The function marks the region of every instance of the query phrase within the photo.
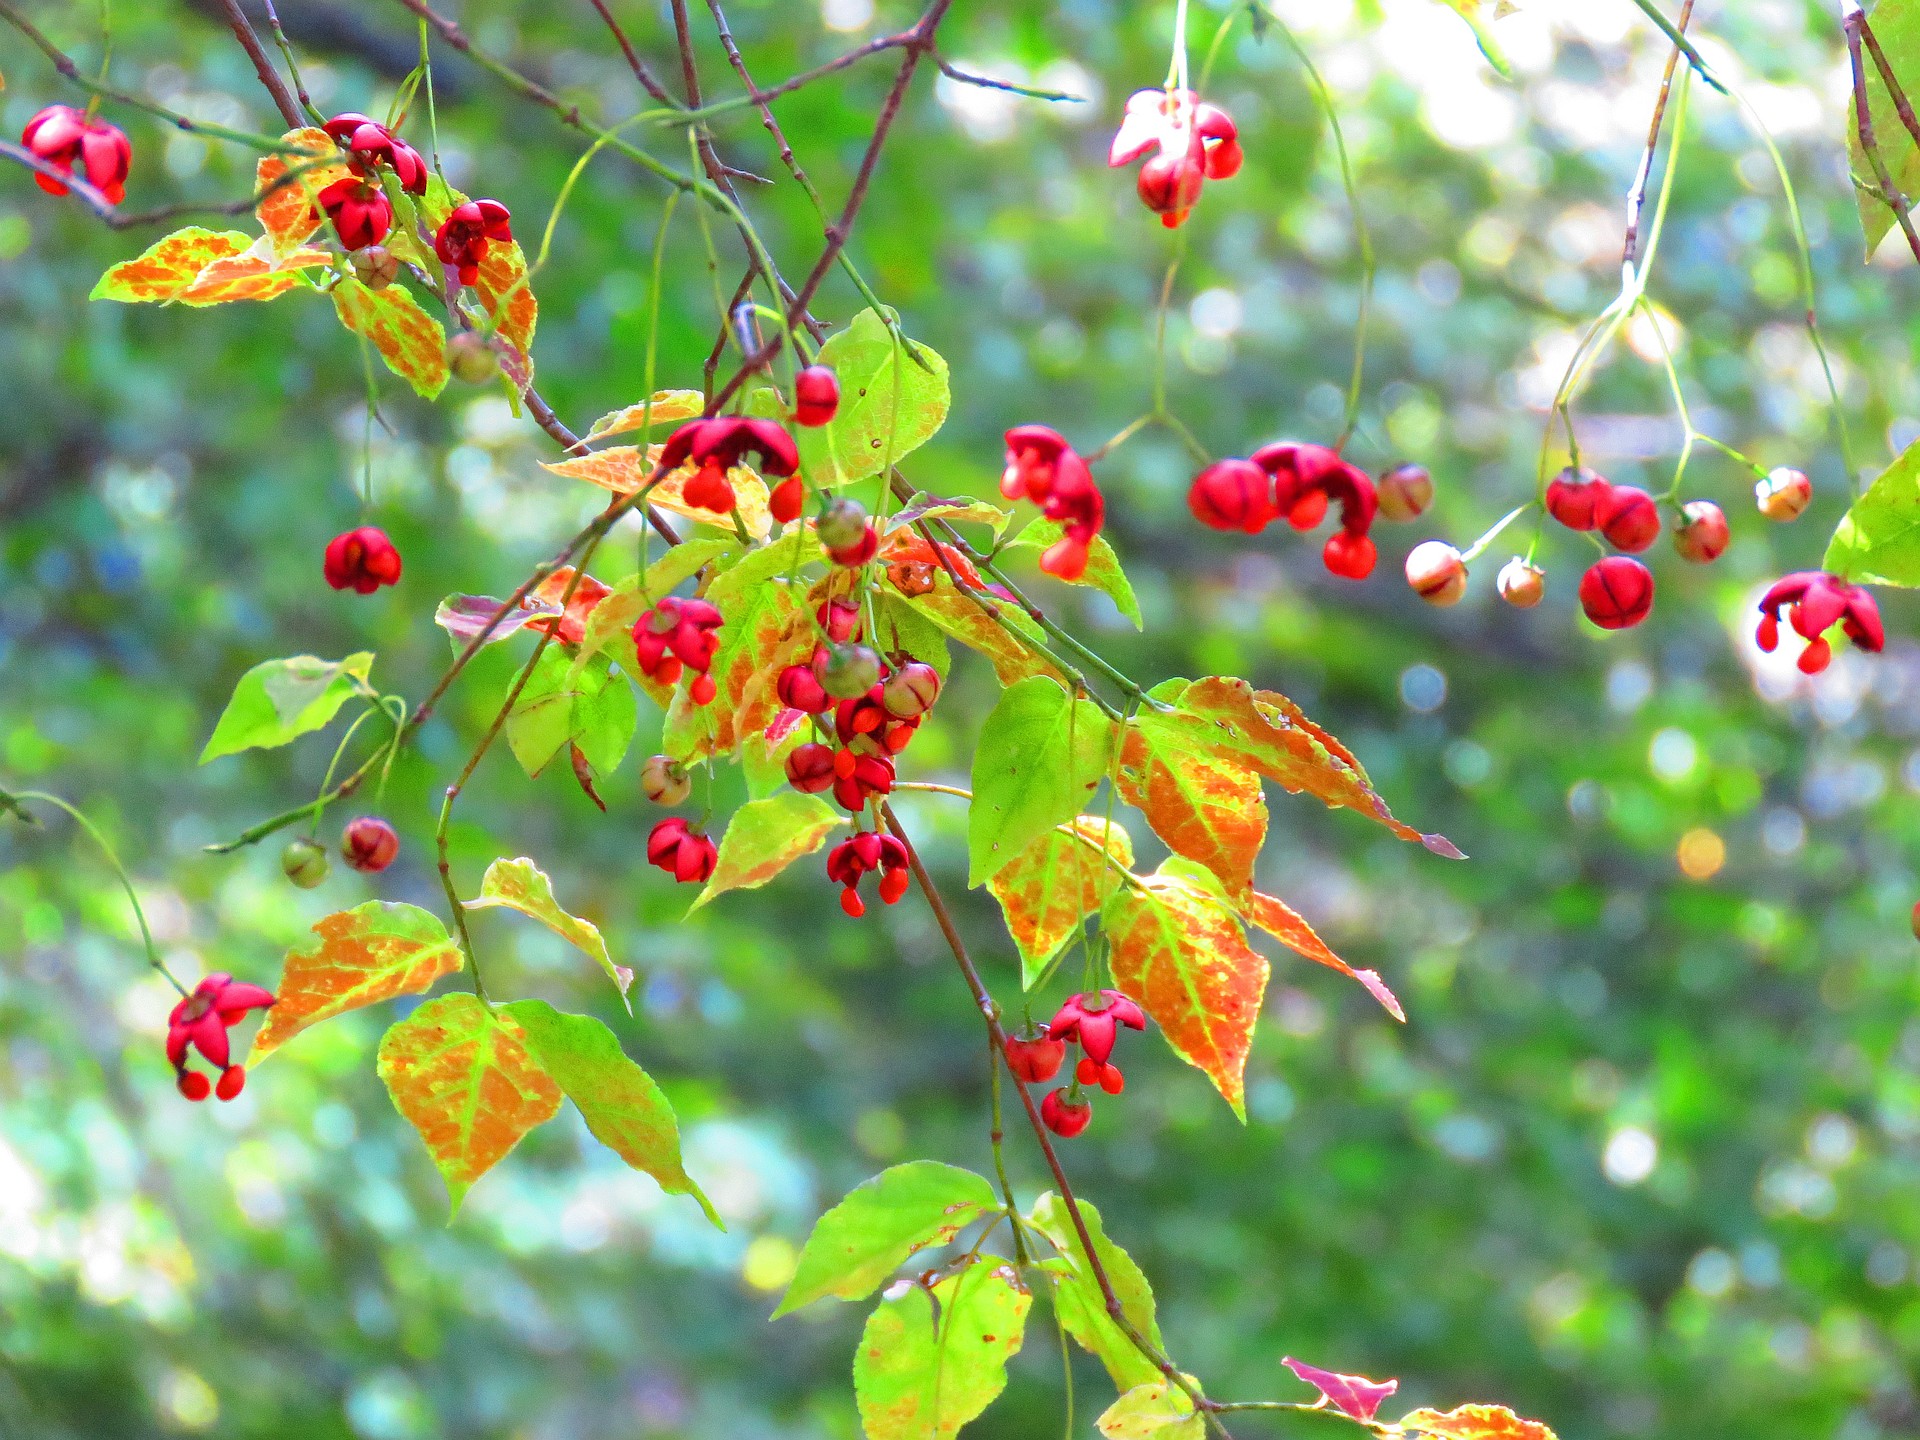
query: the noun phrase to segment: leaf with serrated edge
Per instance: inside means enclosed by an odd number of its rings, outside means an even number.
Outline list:
[[[523,1039],[536,1060],[580,1110],[592,1134],[634,1168],[653,1177],[667,1193],[692,1195],[715,1226],[725,1228],[708,1199],[684,1169],[677,1119],[665,1096],[647,1073],[626,1055],[612,1031],[593,1016],[562,1014],[543,1001],[529,998],[503,1007],[521,1027]]]
[[[379,1046],[376,1069],[398,1110],[420,1134],[443,1177],[454,1213],[475,1181],[501,1159],[532,1129],[556,1115],[562,1090],[528,1050],[520,1024],[506,1012],[492,1010],[475,995],[457,991],[432,999],[388,1029]]]
[[[172,297],[175,303],[198,307],[241,301],[261,301],[273,299],[298,285],[300,270],[332,264],[332,253],[315,247],[303,247],[276,259],[263,238],[245,253],[212,261],[193,279],[192,283]]]
[[[614,982],[624,1002],[628,1000],[628,993],[634,977],[632,969],[614,964],[605,941],[595,925],[564,910],[554,897],[550,879],[530,858],[495,859],[484,874],[479,897],[466,902],[466,909],[509,908],[535,919],[596,961]]]
[[[986,1409],[1006,1386],[1006,1364],[1020,1348],[1031,1298],[1010,1264],[978,1256],[931,1287],[911,1283],[879,1305],[866,1322],[853,1366],[856,1399],[867,1440],[947,1440]]]
[[[1258,773],[1246,757],[1218,747],[1211,722],[1184,711],[1163,712],[1144,707],[1128,719],[1124,733],[1119,780],[1122,797],[1141,811],[1156,834],[1174,852],[1210,868],[1232,894],[1244,893],[1252,883],[1255,863],[1267,833],[1268,814]]]
[[[1903,120],[1876,64],[1869,57],[1863,69],[1876,146],[1900,196],[1910,199],[1920,190],[1920,152],[1907,142]],[[1843,117],[1851,171],[1856,180],[1856,198],[1869,260],[1898,222],[1894,212],[1881,197],[1876,172],[1861,143],[1855,101],[1851,94],[1830,113]],[[1920,4],[1913,0],[1879,0],[1870,5],[1872,30],[1893,71],[1911,98],[1920,69]]]
[[[207,266],[218,260],[245,253],[253,242],[251,237],[239,231],[215,232],[195,225],[162,238],[137,257],[114,265],[102,275],[89,297],[129,303],[170,301],[189,287]]]
[[[608,413],[595,422],[585,438],[590,441],[647,429],[650,416],[652,426],[677,425],[698,418],[704,413],[705,400],[701,391],[686,389],[655,391],[650,404],[642,401]]]
[[[401,286],[391,285],[377,292],[349,277],[337,284],[332,292],[337,315],[344,327],[372,342],[391,371],[405,379],[422,398],[433,399],[444,389],[449,377],[446,336],[440,324]]]
[[[473,288],[488,316],[496,319],[498,333],[507,339],[523,357],[529,355],[537,322],[538,310],[537,300],[530,284],[526,283],[528,272],[526,257],[517,241],[496,241],[488,241],[487,253],[480,262]]]
[[[1075,697],[1049,677],[1035,676],[1008,687],[984,723],[973,763],[969,832],[969,884],[977,887],[1013,861],[1029,843],[1076,816],[1110,766],[1114,735],[1112,723],[1094,703]]]
[[[1466,1404],[1444,1414],[1425,1407],[1405,1415],[1399,1423],[1402,1429],[1443,1440],[1556,1440],[1554,1432],[1544,1423],[1523,1419],[1505,1407],[1479,1404]]]
[[[832,832],[846,822],[846,817],[816,794],[804,794],[790,789],[767,798],[751,801],[736,811],[720,841],[713,873],[691,908],[697,909],[727,891],[764,886],[797,860],[818,850]]]
[[[1305,920],[1278,898],[1255,891],[1251,893],[1243,912],[1247,919],[1300,955],[1356,980],[1396,1019],[1404,1023],[1406,1018],[1400,1002],[1376,971],[1354,969],[1332,951]]]
[[[1105,593],[1114,603],[1120,614],[1138,630],[1145,625],[1135,592],[1119,562],[1118,556],[1104,536],[1096,535],[1089,547],[1087,564],[1081,576],[1069,583],[1090,587]],[[1064,522],[1043,518],[1033,522],[1005,547],[1005,551],[1042,552],[1065,536]]]
[[[266,661],[249,669],[239,680],[200,757],[200,764],[251,748],[274,748],[326,726],[366,680],[374,658],[372,652],[358,652],[337,662],[304,655]]]
[[[1102,1361],[1120,1391],[1163,1378],[1157,1364],[1147,1357],[1111,1316],[1067,1207],[1060,1197],[1048,1191],[1037,1199],[1029,1217],[1033,1226],[1047,1236],[1061,1255],[1044,1266],[1055,1277],[1054,1302],[1060,1322],[1081,1346]],[[1105,1236],[1101,1217],[1095,1205],[1080,1199],[1078,1209],[1093,1243],[1092,1248],[1128,1322],[1157,1348],[1163,1348],[1152,1291],[1146,1277],[1128,1253]]]
[[[256,1063],[306,1028],[341,1014],[405,994],[426,991],[439,978],[462,967],[461,951],[436,915],[413,905],[375,900],[321,919],[312,927],[319,941],[288,951],[275,1002],[251,1050]]]
[[[1109,1440],[1197,1440],[1205,1434],[1205,1418],[1195,1411],[1189,1396],[1165,1380],[1137,1386],[1120,1396],[1096,1421],[1097,1429]]]
[[[774,1319],[829,1295],[851,1301],[871,1294],[918,1251],[951,1241],[959,1231],[998,1206],[991,1185],[976,1173],[932,1160],[916,1160],[890,1169],[862,1183],[819,1219],[801,1253],[793,1280],[775,1312]]]
[[[1096,815],[1082,815],[1032,842],[988,882],[988,889],[1002,907],[1010,933],[1023,959],[1023,988],[1030,990],[1045,981],[1059,953],[1089,916],[1099,911],[1122,880],[1114,865],[1130,870],[1134,860],[1131,839],[1123,826]]]
[[[1267,961],[1250,947],[1217,879],[1203,867],[1172,857],[1137,886],[1123,886],[1108,904],[1103,916],[1115,984],[1144,1008],[1180,1057],[1204,1071],[1244,1122],[1244,1069],[1269,973]]]
[[[256,165],[256,193],[264,193],[293,167],[303,167],[290,183],[271,192],[254,210],[274,249],[282,254],[298,249],[319,230],[324,222],[315,200],[321,190],[350,173],[344,161],[315,162],[315,156],[276,153],[263,156]],[[316,126],[287,131],[281,138],[283,144],[326,155],[339,153],[333,139]]]

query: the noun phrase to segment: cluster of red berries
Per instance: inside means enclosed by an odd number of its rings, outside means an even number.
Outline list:
[[[245,1082],[244,1066],[232,1063],[228,1031],[252,1010],[268,1008],[276,1002],[272,993],[256,985],[234,981],[230,974],[216,973],[205,976],[190,994],[184,996],[169,1013],[166,1043],[167,1060],[175,1067],[179,1093],[190,1101],[204,1101],[211,1094],[229,1102],[241,1093]],[[216,1084],[203,1072],[188,1068],[188,1049],[195,1049],[220,1073]]]
[[[324,552],[323,571],[327,583],[335,590],[351,589],[362,595],[371,594],[380,587],[396,584],[402,574],[402,559],[396,548],[381,528],[363,526],[342,533],[329,542]]]
[[[896,756],[905,750],[938,697],[942,683],[931,665],[898,655],[891,666],[865,643],[858,605],[830,598],[815,615],[823,638],[808,663],[789,666],[777,679],[777,694],[784,706],[812,717],[817,739],[800,744],[786,757],[785,768],[789,783],[802,793],[828,793],[858,821],[876,800],[891,794],[896,778]],[[843,886],[842,907],[853,918],[865,913],[857,886],[866,873],[881,871],[880,896],[886,904],[896,903],[908,888],[907,853],[897,840],[877,831],[856,833],[828,854],[828,878]]]
[[[1006,463],[1000,489],[1008,500],[1028,499],[1040,506],[1045,517],[1062,523],[1063,537],[1043,553],[1039,568],[1064,580],[1078,580],[1086,570],[1091,544],[1104,526],[1105,501],[1086,463],[1059,432],[1042,425],[1029,425],[1012,428],[1005,433]]]
[[[1398,521],[1415,519],[1431,505],[1434,484],[1428,471],[1419,465],[1400,465],[1375,480],[1326,445],[1287,442],[1262,447],[1246,459],[1230,458],[1208,466],[1193,479],[1188,496],[1189,509],[1201,523],[1217,530],[1258,533],[1281,516],[1297,531],[1309,531],[1321,523],[1333,503],[1340,507],[1339,527],[1323,547],[1323,563],[1332,574],[1355,580],[1365,579],[1377,564],[1377,550],[1369,532],[1377,514]]]
[[[695,705],[709,704],[718,690],[708,670],[718,648],[722,613],[708,601],[670,596],[663,599],[636,621],[631,632],[641,672],[661,685],[673,685],[680,679],[683,668],[697,673],[687,692]]]
[[[1136,189],[1141,200],[1170,229],[1183,223],[1197,201],[1207,180],[1226,180],[1238,172],[1244,159],[1234,122],[1221,108],[1199,101],[1190,89],[1143,89],[1129,98],[1121,125],[1112,142],[1109,157],[1110,167],[1126,166],[1151,154],[1139,171]]]
[[[131,165],[131,144],[120,128],[62,104],[44,107],[29,120],[22,133],[21,144],[36,157],[70,177],[76,164],[84,168],[86,181],[116,205],[121,202]],[[67,195],[67,187],[49,176],[35,172],[36,183],[50,195]]]
[[[1024,1083],[1044,1083],[1052,1079],[1063,1064],[1067,1042],[1077,1043],[1082,1053],[1076,1067],[1072,1086],[1052,1089],[1041,1102],[1042,1119],[1049,1129],[1068,1139],[1085,1131],[1092,1117],[1092,1104],[1081,1096],[1081,1086],[1096,1087],[1113,1096],[1124,1090],[1124,1075],[1111,1061],[1120,1026],[1143,1031],[1146,1022],[1144,1012],[1132,999],[1114,989],[1070,996],[1042,1032],[1024,1037],[1008,1037],[1005,1050],[1009,1070]]]

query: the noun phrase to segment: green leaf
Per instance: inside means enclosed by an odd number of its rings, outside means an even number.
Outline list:
[[[946,1244],[967,1225],[999,1207],[989,1182],[973,1172],[932,1160],[918,1160],[892,1168],[864,1182],[820,1218],[801,1253],[795,1275],[773,1319],[828,1296],[851,1300],[863,1298],[881,1285],[912,1255],[930,1246]]]
[[[1080,1345],[1103,1362],[1118,1389],[1123,1390],[1162,1379],[1160,1368],[1141,1351],[1113,1319],[1068,1209],[1058,1196],[1048,1191],[1038,1198],[1028,1219],[1060,1250],[1060,1257],[1044,1264],[1055,1280],[1054,1301],[1062,1324]],[[1158,1349],[1164,1349],[1157,1323],[1153,1293],[1145,1275],[1129,1255],[1105,1236],[1099,1211],[1083,1199],[1077,1204],[1100,1264],[1128,1322]]]
[[[1014,518],[1012,512],[988,501],[939,499],[922,492],[917,492],[908,498],[903,507],[888,517],[888,533],[921,522],[938,519],[956,524],[975,523],[989,526],[996,543]]]
[[[973,763],[969,834],[970,886],[979,886],[1014,860],[1029,843],[1077,815],[1110,766],[1114,739],[1113,724],[1090,700],[1072,698],[1063,686],[1046,676],[1034,676],[1007,687],[985,722]]]
[[[817,362],[835,369],[842,397],[835,418],[825,427],[796,429],[795,436],[806,471],[814,484],[833,489],[879,473],[888,462],[896,463],[930,439],[943,425],[951,403],[946,360],[925,346],[916,347],[927,369],[908,354],[904,339],[899,344],[881,316],[870,309],[861,311],[847,328],[833,335],[822,348]]]
[[[750,799],[757,801],[792,792],[785,768],[786,757],[801,744],[813,738],[809,718],[795,711],[784,711],[766,729],[748,732],[741,740],[740,759]]]
[[[1467,22],[1483,55],[1496,71],[1505,78],[1512,79],[1515,73],[1511,63],[1492,33],[1490,24],[1483,14],[1487,0],[1439,0],[1443,5],[1457,13]],[[1496,17],[1504,11],[1496,10]]]
[[[1920,196],[1920,150],[1911,141],[1892,98],[1871,57],[1863,50],[1866,86],[1877,148],[1898,192],[1910,201]],[[1880,0],[1870,7],[1873,32],[1908,97],[1920,92],[1920,0]],[[1855,193],[1869,259],[1897,222],[1893,211],[1879,196],[1878,175],[1860,143],[1854,99],[1850,93],[1834,108],[1845,127],[1851,174],[1860,183]]]
[[[853,1364],[856,1398],[867,1440],[946,1440],[985,1410],[1006,1386],[1006,1363],[1020,1348],[1031,1298],[1010,1265],[979,1256],[929,1289],[915,1283],[884,1300],[867,1321]]]
[[[254,1059],[259,1061],[306,1028],[337,1015],[401,995],[426,991],[438,978],[462,967],[463,955],[437,915],[405,903],[370,901],[352,909],[327,916],[312,926],[318,941],[288,951],[275,1002],[251,1048]]]
[[[628,994],[634,977],[632,969],[614,963],[598,927],[563,910],[554,898],[550,878],[529,858],[510,859],[495,859],[484,874],[479,897],[465,903],[467,908],[509,908],[535,919],[596,961],[613,981],[631,1014],[631,1004]]]
[[[654,1081],[625,1054],[611,1029],[594,1017],[561,1013],[542,1000],[528,998],[503,1007],[518,1023],[529,1051],[580,1111],[591,1132],[631,1166],[653,1177],[668,1194],[691,1194],[717,1228],[725,1228],[713,1206],[684,1169],[677,1120],[670,1105]]]
[[[475,995],[458,990],[430,1000],[385,1032],[379,1047],[376,1067],[398,1110],[420,1134],[445,1181],[454,1213],[473,1183],[504,1156],[531,1130],[558,1112],[562,1090],[528,1051],[520,1024],[509,1013],[491,1009]]]
[[[1118,1398],[1095,1422],[1100,1433],[1109,1440],[1199,1440],[1205,1433],[1205,1418],[1196,1412],[1187,1394],[1169,1382],[1160,1381],[1136,1386]]]
[[[329,724],[340,709],[365,684],[375,655],[361,651],[335,662],[304,655],[266,661],[243,674],[201,755],[199,764],[251,748],[275,748]]]
[[[833,831],[846,822],[846,816],[816,794],[805,794],[789,788],[766,798],[751,801],[736,811],[719,843],[714,872],[692,906],[696,910],[726,891],[762,887],[799,858],[818,850]]]
[[[535,776],[570,743],[578,744],[597,774],[606,776],[618,768],[638,724],[638,706],[629,682],[613,672],[605,656],[597,657],[573,674],[575,668],[562,647],[552,643],[542,653],[506,722],[505,732],[510,748],[529,776]]]
[[[1855,502],[1839,522],[1822,564],[1825,569],[1855,583],[1880,584],[1909,588],[1920,587],[1920,441],[1900,455]]]
[[[346,328],[372,342],[392,372],[406,380],[421,397],[432,400],[443,390],[449,377],[446,336],[439,322],[422,307],[403,286],[395,284],[376,291],[350,277],[339,282],[332,292],[337,315]]]
[[[1058,955],[1091,915],[1099,911],[1122,881],[1114,865],[1130,870],[1134,858],[1131,838],[1122,826],[1095,815],[1082,815],[1035,840],[988,882],[988,889],[1000,903],[1023,964],[1023,988],[1030,990],[1045,982]],[[1102,858],[1102,849],[1114,863]]]
[[[1070,583],[1092,587],[1108,595],[1114,602],[1121,615],[1140,630],[1145,626],[1134,589],[1123,571],[1116,553],[1104,536],[1096,536],[1090,546],[1087,566],[1082,576]],[[1065,528],[1063,522],[1042,518],[1025,527],[1015,539],[1003,548],[1007,552],[1042,552],[1062,538]]]
[[[875,622],[876,644],[886,653],[903,651],[932,666],[944,681],[950,672],[951,660],[946,634],[941,628],[896,595],[883,589],[878,590]]]

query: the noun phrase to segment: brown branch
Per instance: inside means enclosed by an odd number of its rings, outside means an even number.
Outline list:
[[[1646,146],[1627,196],[1625,236],[1623,246],[1623,267],[1630,268],[1636,263],[1642,214],[1660,137],[1669,105],[1673,83],[1683,54],[1677,45],[1669,53],[1649,130]],[[1692,14],[1695,0],[1685,0],[1675,29],[1684,36]]]
[[[1843,0],[1842,26],[1849,54],[1857,134],[1863,151],[1872,166],[1878,185],[1878,196],[1892,212],[1903,233],[1916,260],[1920,263],[1920,233],[1916,233],[1905,198],[1897,189],[1876,141],[1863,62],[1861,33],[1866,21],[1858,0]]]
[[[1065,92],[1051,91],[993,78],[962,70],[941,57],[935,56],[937,63],[942,74],[958,83],[1005,92],[1033,99],[1057,103],[1086,103],[1086,97]]]
[[[589,0],[613,35],[636,79],[647,93],[659,104],[671,109],[681,108],[652,74],[604,0]]]
[[[1219,1436],[1232,1440],[1200,1390],[1129,1318],[1102,1261],[1037,1105],[1021,1078],[1013,1073],[1006,1057],[1007,1034],[1001,1022],[1001,1013],[958,932],[950,910],[890,804],[882,800],[879,812],[889,831],[905,847],[911,872],[923,893],[986,1026],[995,1051],[1023,1105],[1035,1135],[1112,1321],[1168,1380],[1185,1393]]]
[[[289,129],[299,129],[305,124],[305,116],[294,96],[271,62],[250,22],[241,9],[238,0],[221,0],[232,30],[254,65],[258,78],[273,100]]]
[[[863,205],[881,153],[901,107],[906,92],[923,57],[933,48],[937,29],[953,0],[935,0],[910,31],[902,45],[906,53],[876,120],[873,133],[838,221],[827,229],[827,243],[790,307],[787,327],[773,335],[754,355],[749,356],[723,389],[710,400],[706,413],[715,414],[732,397],[749,375],[769,364],[784,344],[787,333],[800,322],[819,287],[844,248]]]
[[[67,173],[14,142],[0,141],[0,156],[61,184],[106,226],[117,231],[158,224],[189,215],[237,216],[249,213],[272,194],[296,182],[303,172],[327,161],[289,168],[267,186],[243,200],[228,202],[187,202],[139,212],[124,212],[102,192],[87,181]]]
[[[1916,146],[1920,148],[1920,119],[1916,115],[1908,96],[1889,62],[1867,17],[1862,13],[1859,23],[1861,37],[1889,94],[1898,116]]]

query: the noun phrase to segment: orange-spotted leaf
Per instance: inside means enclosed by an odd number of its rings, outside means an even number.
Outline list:
[[[595,422],[585,438],[590,441],[660,426],[678,425],[701,416],[704,410],[704,397],[701,391],[685,389],[656,391],[650,400],[626,406],[608,413]]]
[[[644,486],[652,475],[661,447],[616,446],[571,459],[543,464],[543,468],[558,475],[583,480],[621,496],[630,495]],[[773,531],[766,484],[749,466],[736,466],[727,473],[736,498],[736,507],[750,537],[763,540]],[[648,505],[733,532],[733,516],[688,504],[683,489],[695,472],[690,464],[665,476],[649,491]]]
[[[603,936],[595,925],[564,910],[555,899],[549,877],[531,860],[523,857],[515,860],[496,859],[487,868],[478,898],[467,902],[467,909],[510,908],[538,921],[598,963],[614,983],[625,1001],[635,974],[631,968],[614,964]]]
[[[988,889],[999,902],[1023,963],[1023,988],[1031,989],[1044,982],[1060,952],[1089,916],[1098,912],[1121,882],[1121,871],[1130,870],[1134,860],[1131,838],[1123,827],[1100,816],[1083,814],[1029,844],[1017,857],[988,881]]]
[[[277,259],[262,254],[258,243],[246,253],[213,261],[183,290],[173,297],[175,303],[204,306],[239,301],[261,301],[275,298],[300,284],[298,271],[332,263],[331,253],[314,247],[301,247]]]
[[[846,822],[846,817],[816,794],[804,794],[790,789],[750,802],[736,811],[719,843],[715,870],[693,905],[695,910],[727,891],[762,887],[799,859],[818,850],[833,831]]]
[[[1522,1418],[1504,1407],[1469,1403],[1444,1414],[1424,1407],[1405,1416],[1399,1423],[1403,1430],[1443,1440],[1557,1440],[1552,1429],[1543,1423]]]
[[[410,384],[423,398],[433,399],[448,383],[447,341],[441,326],[403,287],[395,285],[376,291],[350,278],[342,281],[332,290],[336,311],[344,326],[372,342],[391,370]]]
[[[256,166],[256,192],[266,195],[254,211],[275,251],[283,254],[296,250],[319,230],[323,222],[315,199],[321,190],[350,173],[342,160],[322,158],[340,154],[338,148],[325,131],[313,126],[287,132],[281,142],[312,154],[278,153],[262,157]],[[299,171],[289,182],[273,188],[291,170]]]
[[[558,638],[568,644],[580,644],[587,621],[601,602],[612,593],[612,588],[590,576],[583,576],[575,584],[573,567],[564,565],[542,580],[528,595],[527,603],[548,613],[537,614],[523,622],[526,628],[542,631],[553,630],[555,617],[565,599],[564,613],[558,615]]]
[[[461,951],[439,919],[424,909],[404,903],[373,901],[326,917],[313,926],[317,941],[288,952],[275,1001],[253,1046],[253,1057],[260,1060],[306,1028],[341,1014],[402,995],[420,992],[462,965]]]
[[[877,562],[890,570],[896,567],[917,567],[931,574],[943,574],[950,579],[957,576],[960,584],[979,590],[984,584],[975,565],[961,550],[943,542],[930,542],[916,530],[895,517],[894,526],[883,538],[876,556]],[[920,507],[936,515],[946,509],[965,510],[973,507],[951,506]],[[981,506],[986,510],[995,510],[990,506]],[[901,514],[912,514],[911,508]]]
[[[535,1127],[556,1115],[561,1102],[561,1088],[529,1051],[520,1023],[510,1013],[491,1009],[475,995],[457,990],[429,1001],[387,1030],[378,1049],[377,1071],[400,1113],[420,1134],[443,1177],[455,1213],[470,1187]]]
[[[1325,1370],[1287,1356],[1282,1363],[1302,1381],[1319,1389],[1322,1394],[1321,1404],[1328,1405],[1351,1418],[1364,1422],[1371,1421],[1386,1398],[1397,1391],[1399,1382],[1396,1378],[1379,1383],[1364,1377]]]
[[[794,567],[794,546],[784,541],[752,551],[710,580],[703,597],[719,609],[723,618],[717,647],[708,672],[716,684],[716,697],[706,705],[694,705],[683,686],[671,707],[663,742],[666,752],[681,760],[732,754],[743,738],[766,728],[782,708],[774,683],[780,670],[809,652],[816,638],[804,584],[790,582],[786,576]]]
[[[1356,980],[1396,1019],[1404,1023],[1406,1018],[1400,1002],[1376,971],[1354,969],[1332,951],[1305,920],[1282,901],[1260,892],[1253,892],[1244,908],[1245,918],[1302,956]]]
[[[1248,946],[1238,919],[1212,872],[1174,856],[1138,885],[1122,886],[1103,913],[1115,983],[1144,1008],[1182,1059],[1204,1071],[1244,1121],[1244,1069],[1269,973],[1267,961]]]
[[[1191,1399],[1175,1385],[1164,1380],[1140,1385],[1126,1391],[1096,1419],[1096,1427],[1105,1440],[1202,1440],[1206,1433],[1206,1418],[1196,1410]]]
[[[643,1069],[626,1056],[613,1032],[593,1016],[562,1014],[542,1000],[527,999],[503,1007],[521,1028],[521,1037],[535,1059],[579,1109],[592,1134],[634,1168],[653,1177],[668,1194],[691,1194],[716,1226],[725,1229],[712,1205],[684,1169],[677,1119],[667,1099]]]
[[[943,633],[987,658],[1004,686],[1035,675],[1049,675],[1064,684],[1065,679],[1040,648],[1046,638],[1036,623],[1017,605],[982,591],[960,591],[943,570],[936,567],[931,576],[932,588],[914,595],[896,587],[892,598]]]
[[[1233,896],[1246,892],[1252,884],[1255,862],[1267,834],[1268,814],[1258,772],[1244,755],[1222,749],[1216,742],[1211,722],[1185,711],[1142,709],[1130,718],[1125,729],[1119,779],[1123,797],[1142,812],[1152,829],[1174,852],[1208,867]]]
[[[524,356],[529,355],[537,322],[538,304],[528,278],[526,257],[517,241],[506,242],[490,241],[473,286],[488,315],[495,318],[497,333],[504,337]]]
[[[253,238],[238,231],[216,232],[200,227],[189,227],[162,238],[137,257],[112,266],[97,283],[89,298],[113,300],[128,303],[172,301],[195,282],[205,268],[217,261],[241,255],[253,244]]]

